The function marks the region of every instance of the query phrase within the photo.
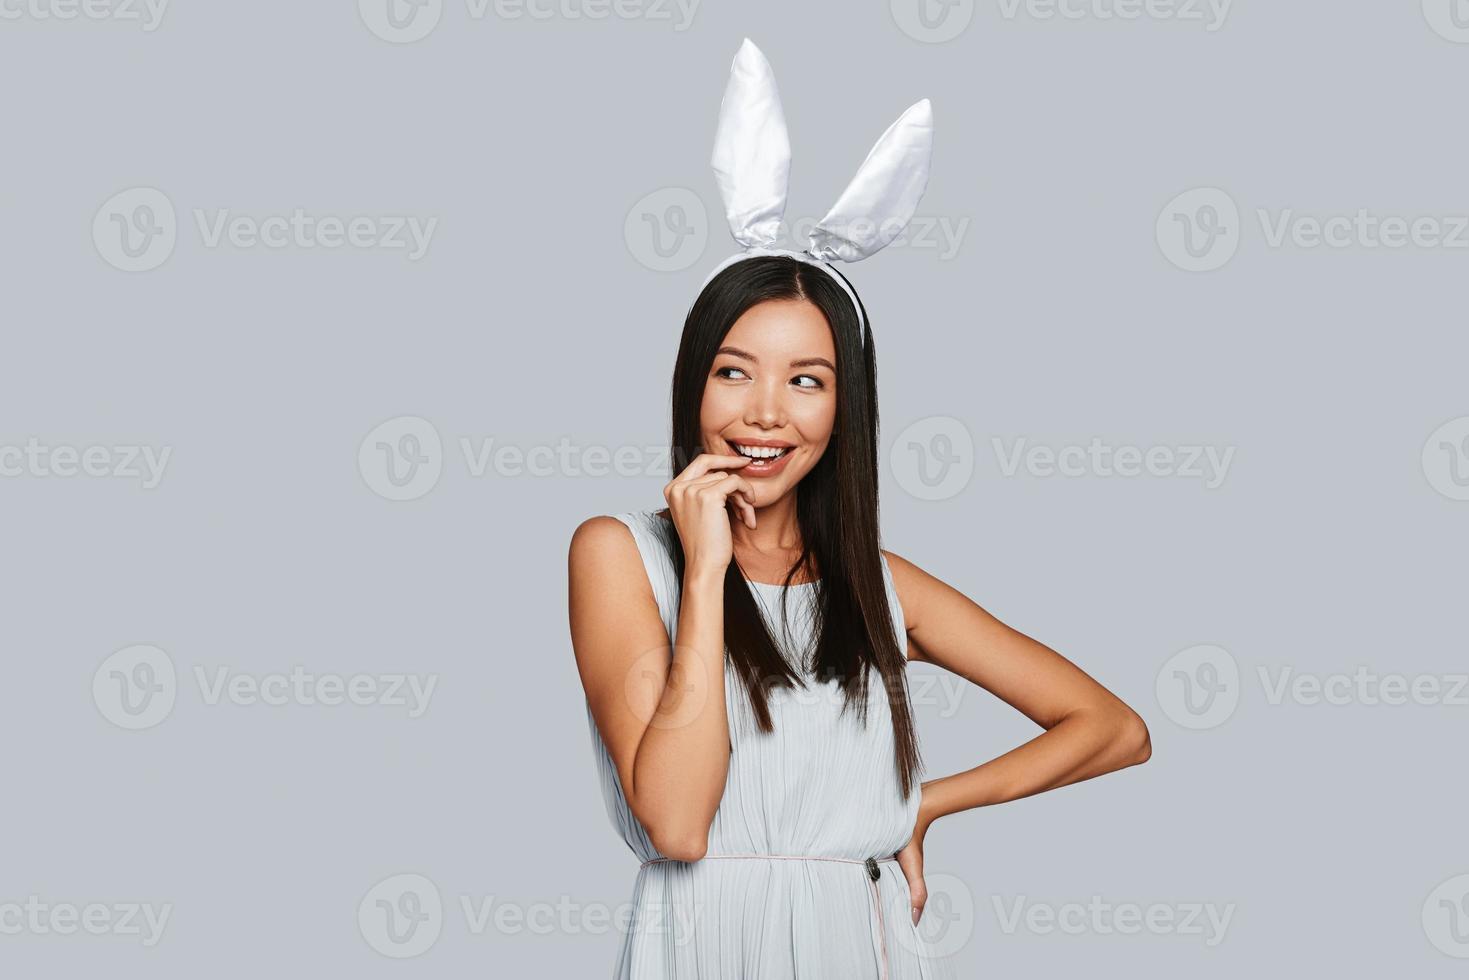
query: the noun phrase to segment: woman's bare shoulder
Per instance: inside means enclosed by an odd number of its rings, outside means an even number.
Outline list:
[[[951,587],[913,562],[892,551],[883,549],[882,553],[886,560],[900,604],[904,612],[905,622],[910,632],[920,624],[924,602],[945,591],[951,590]]]
[[[887,549],[882,549],[882,554],[885,558],[896,587],[902,588],[905,584],[910,586],[917,587],[921,584],[922,579],[933,579],[930,575],[914,563],[895,552]]]
[[[579,622],[599,632],[615,623],[620,628],[626,626],[629,617],[646,618],[646,606],[657,617],[656,599],[637,540],[631,528],[619,518],[607,515],[597,515],[582,521],[572,534],[568,557],[569,596],[574,634]]]
[[[569,546],[569,560],[573,576],[580,569],[593,572],[599,569],[629,568],[640,562],[636,541],[631,528],[619,518],[608,515],[595,515],[581,522],[574,531]]]
[[[569,547],[569,571],[573,590],[580,584],[593,587],[601,599],[620,601],[635,595],[654,602],[654,593],[642,549],[647,543],[641,543],[629,523],[618,517],[598,514],[583,521],[574,530]]]

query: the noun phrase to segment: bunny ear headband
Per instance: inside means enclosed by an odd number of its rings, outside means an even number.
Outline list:
[[[809,247],[798,252],[776,246],[787,197],[790,149],[785,120],[771,67],[761,51],[746,37],[735,57],[721,106],[712,163],[732,235],[744,248],[718,265],[704,281],[704,286],[730,264],[759,255],[787,255],[823,269],[845,290],[865,327],[862,311],[851,288],[829,263],[834,260],[855,262],[872,255],[893,241],[911,220],[928,181],[932,143],[932,113],[928,98],[909,107],[878,139],[835,204],[808,234]]]

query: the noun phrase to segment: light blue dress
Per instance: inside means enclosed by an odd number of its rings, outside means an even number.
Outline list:
[[[772,688],[770,702],[774,732],[759,732],[738,677],[727,664],[725,687],[732,750],[725,789],[709,833],[707,858],[693,863],[670,861],[658,853],[626,803],[617,774],[588,705],[587,714],[604,800],[615,827],[640,862],[631,902],[632,912],[613,973],[614,980],[941,980],[953,976],[951,962],[934,955],[912,920],[908,883],[892,856],[910,841],[920,800],[918,787],[904,800],[896,776],[890,711],[880,674],[873,670],[866,726],[853,708],[841,714],[842,695],[835,680],[820,684],[800,665],[811,638],[812,585],[750,584],[782,653],[809,680],[806,689]],[[654,509],[614,515],[632,530],[669,637],[677,636],[677,581],[666,543],[675,530]],[[900,649],[908,649],[901,610],[884,557],[883,570]],[[786,630],[781,629],[781,593],[787,593]]]

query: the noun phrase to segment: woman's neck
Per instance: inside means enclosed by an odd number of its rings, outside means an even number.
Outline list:
[[[739,520],[732,520],[732,541],[737,552],[744,552],[759,555],[780,555],[788,553],[799,553],[802,547],[801,534],[793,494],[787,494],[770,505],[755,509],[757,528],[752,530]]]

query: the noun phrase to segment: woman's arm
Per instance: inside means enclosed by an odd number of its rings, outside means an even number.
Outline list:
[[[886,553],[907,626],[910,659],[934,663],[995,694],[1046,730],[1034,739],[976,768],[924,783],[915,840],[939,817],[967,809],[1014,800],[1144,762],[1150,757],[1149,734],[1141,716],[1078,667],[1043,644],[1003,624],[964,595],[896,554]]]
[[[614,517],[598,516],[581,523],[572,537],[569,554],[569,596],[571,635],[578,668],[594,720],[616,768],[626,801],[660,853],[681,862],[699,860],[707,850],[708,832],[725,787],[730,750],[724,694],[723,569],[689,567],[684,578],[676,642],[670,659],[669,639],[633,537],[625,525]]]

